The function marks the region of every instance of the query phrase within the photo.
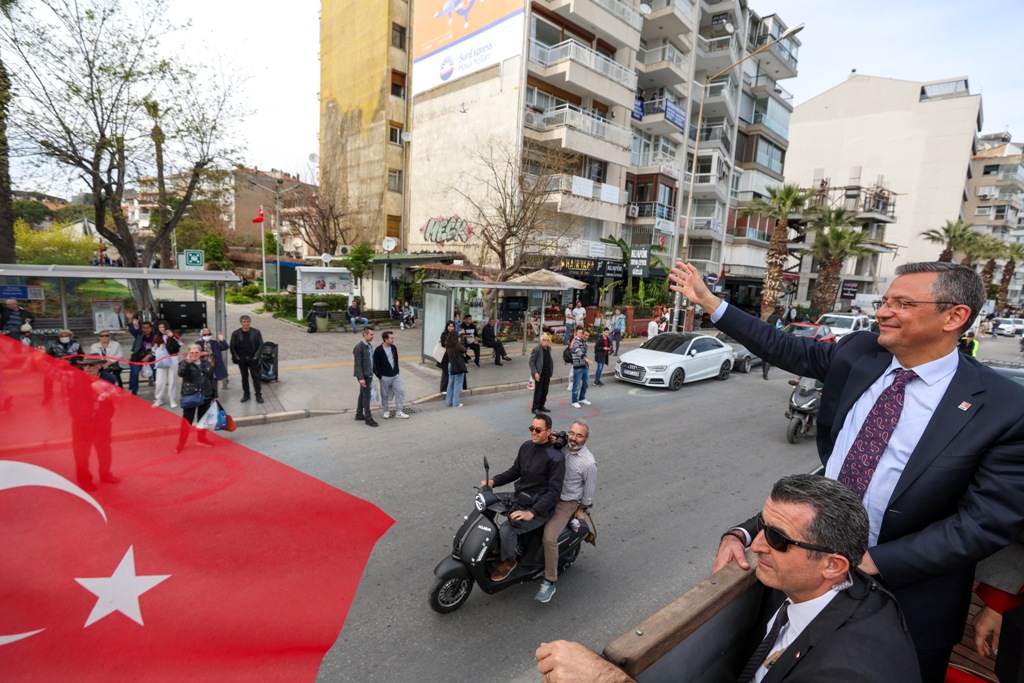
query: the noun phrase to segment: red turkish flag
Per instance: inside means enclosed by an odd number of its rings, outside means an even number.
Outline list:
[[[99,378],[6,337],[0,337],[0,417],[5,425],[0,454],[0,681],[314,681],[324,655],[337,639],[373,545],[394,522],[375,506],[213,433],[201,433],[213,446],[202,446],[178,414],[158,409]],[[180,435],[186,436],[185,446],[177,453]]]
[[[254,223],[263,223],[264,221],[264,212],[262,207],[260,207],[257,218],[252,219],[253,224]]]

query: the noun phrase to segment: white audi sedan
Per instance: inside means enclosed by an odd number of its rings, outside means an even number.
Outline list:
[[[618,379],[651,387],[666,387],[674,391],[679,390],[685,383],[713,377],[722,380],[727,379],[733,366],[734,357],[732,348],[715,338],[698,333],[663,333],[647,341],[639,348],[626,352],[619,357],[615,366],[615,375]]]

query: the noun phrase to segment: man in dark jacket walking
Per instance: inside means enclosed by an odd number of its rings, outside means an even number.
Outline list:
[[[354,374],[360,385],[359,399],[357,404],[356,421],[364,421],[368,426],[377,427],[378,423],[373,419],[371,409],[371,392],[374,373],[373,360],[373,350],[372,343],[374,335],[373,327],[367,326],[362,330],[362,340],[353,348],[354,364]]]
[[[543,333],[540,338],[539,344],[532,350],[529,363],[531,374],[534,380],[534,389],[533,402],[531,410],[535,413],[540,412],[547,413],[552,412],[545,407],[548,393],[550,379],[553,373],[553,364],[550,351],[550,337],[549,333]]]
[[[263,340],[259,330],[251,326],[251,317],[243,314],[240,318],[241,328],[234,331],[231,336],[229,345],[232,361],[239,367],[243,391],[241,402],[247,402],[250,398],[250,376],[257,403],[264,403],[261,391],[260,360],[263,344]]]
[[[492,580],[497,581],[507,578],[517,564],[516,557],[517,537],[522,534],[543,526],[552,515],[560,498],[564,480],[565,463],[563,454],[551,444],[552,424],[550,415],[537,413],[530,426],[530,440],[522,444],[512,467],[480,485],[496,487],[515,482],[515,496],[524,493],[531,495],[533,502],[528,508],[515,510],[510,513],[508,521],[499,527],[500,545],[500,562],[491,576]]]

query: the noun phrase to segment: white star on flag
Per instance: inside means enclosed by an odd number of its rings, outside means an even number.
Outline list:
[[[78,583],[98,597],[97,602],[84,625],[87,627],[111,613],[118,611],[143,626],[139,600],[141,595],[170,577],[170,575],[160,575],[138,576],[135,570],[133,547],[131,545],[111,577],[85,578],[75,578]]]

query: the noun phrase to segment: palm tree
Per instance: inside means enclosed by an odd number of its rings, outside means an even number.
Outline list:
[[[818,260],[818,276],[812,308],[820,313],[832,311],[840,286],[840,274],[844,263],[848,258],[866,255],[874,252],[864,243],[865,237],[864,232],[857,227],[858,223],[855,213],[839,208],[835,209],[824,207],[815,211],[808,227],[814,234],[814,240],[810,247],[800,253],[810,255]]]
[[[937,261],[944,262],[952,262],[955,251],[962,251],[965,243],[973,232],[972,225],[963,223],[960,219],[956,221],[947,221],[942,228],[925,231],[919,234],[928,241],[944,245],[944,248]]]
[[[761,308],[761,318],[766,321],[776,307],[782,284],[782,275],[788,257],[789,215],[803,212],[813,193],[802,191],[797,184],[786,184],[767,189],[768,198],[757,198],[741,212],[741,216],[754,216],[774,218],[776,222],[765,258],[766,262],[766,270],[763,281]]]
[[[977,260],[987,256],[991,248],[990,237],[971,229],[964,239],[959,249],[965,254],[961,260],[961,265],[973,267]]]
[[[998,295],[997,310],[1001,310],[1005,309],[1007,302],[1009,286],[1014,274],[1015,269],[1017,262],[1024,260],[1024,243],[1014,242],[1016,243],[1007,244],[1003,256],[1008,259],[1003,269]]]
[[[1000,258],[1005,258],[1006,244],[994,236],[988,235],[981,235],[981,245],[979,248],[979,256],[987,259],[981,273],[986,292],[991,286],[994,279],[994,272],[997,265],[996,261]]]

